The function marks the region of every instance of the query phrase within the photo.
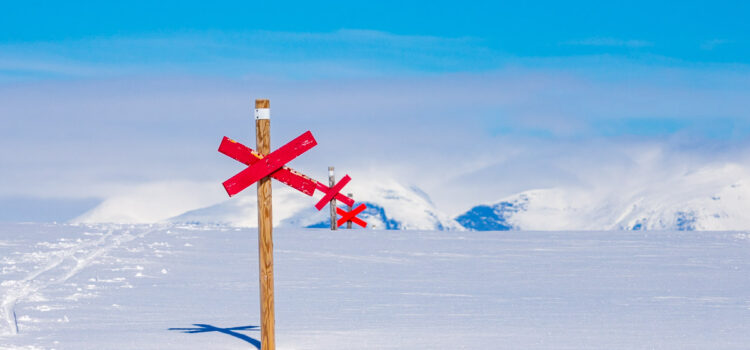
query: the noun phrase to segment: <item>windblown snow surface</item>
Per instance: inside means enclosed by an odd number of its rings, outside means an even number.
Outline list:
[[[646,231],[564,232],[373,231],[368,230],[278,229],[275,234],[276,327],[277,349],[747,349],[750,342],[750,234],[743,232],[652,232]],[[0,349],[253,349],[259,345],[257,238],[256,230],[210,226],[2,224],[0,234]]]

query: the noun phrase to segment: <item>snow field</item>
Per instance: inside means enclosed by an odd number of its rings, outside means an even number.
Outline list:
[[[274,231],[277,338],[278,349],[641,349],[746,349],[750,338],[750,234],[738,232],[485,232],[280,229]],[[0,224],[0,349],[254,349],[258,339],[257,232],[252,229],[166,225],[63,225]]]

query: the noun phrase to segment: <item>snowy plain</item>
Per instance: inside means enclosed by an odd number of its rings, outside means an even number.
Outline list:
[[[275,262],[277,349],[747,349],[750,342],[750,234],[745,232],[667,232],[663,231],[549,232],[389,231],[369,230],[275,229]],[[0,224],[0,349],[255,349],[259,340],[257,230],[213,226],[69,224]]]

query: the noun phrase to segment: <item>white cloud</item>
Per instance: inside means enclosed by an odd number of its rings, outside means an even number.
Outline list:
[[[165,181],[161,182],[151,182],[130,187],[108,198],[96,207],[72,220],[75,223],[105,222],[124,223],[151,223],[161,221],[183,213],[190,210],[215,204],[225,199],[225,194],[219,184],[184,181]]]
[[[271,78],[257,74],[240,78],[185,76],[137,76],[83,80],[62,80],[0,85],[0,165],[0,196],[29,196],[121,198],[111,204],[134,203],[121,193],[142,184],[178,181],[219,184],[242,167],[215,151],[221,136],[227,135],[253,145],[253,128],[250,111],[252,97],[272,99],[274,148],[310,128],[320,144],[290,165],[321,180],[330,164],[360,180],[372,176],[418,184],[431,195],[439,209],[453,215],[478,202],[488,202],[526,189],[578,183],[594,183],[591,174],[608,174],[613,168],[627,174],[632,149],[641,149],[646,154],[658,148],[669,155],[665,160],[680,159],[664,167],[676,167],[693,158],[703,161],[711,157],[740,158],[746,147],[744,139],[724,141],[702,138],[700,132],[673,135],[658,142],[618,135],[603,141],[595,125],[632,118],[673,118],[709,126],[721,117],[732,126],[747,122],[750,103],[749,71],[743,67],[678,68],[613,64],[618,70],[600,66],[572,69],[554,69],[538,61],[535,68],[519,66],[481,73],[345,78],[305,79]],[[129,215],[136,218],[146,214],[136,211]],[[714,142],[713,151],[702,151]]]

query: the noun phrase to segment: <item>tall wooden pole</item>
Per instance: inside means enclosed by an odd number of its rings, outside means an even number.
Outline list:
[[[352,229],[352,221],[350,220],[348,221],[347,222],[347,229]],[[351,212],[353,208],[352,206],[348,206],[348,211]],[[351,193],[349,193],[348,196],[353,199],[353,194]]]
[[[335,198],[333,198],[330,203],[331,226],[331,230],[337,230],[337,211],[336,213],[337,202]],[[333,188],[335,184],[334,167],[330,166],[328,169],[329,175],[329,188]]]
[[[273,256],[272,225],[272,202],[271,177],[265,177],[258,182],[257,196],[258,204],[258,223],[259,257],[260,299],[261,323],[261,350],[275,350],[275,326],[274,303]],[[266,99],[257,99],[255,103],[256,135],[256,150],[264,156],[270,153],[270,101]]]

